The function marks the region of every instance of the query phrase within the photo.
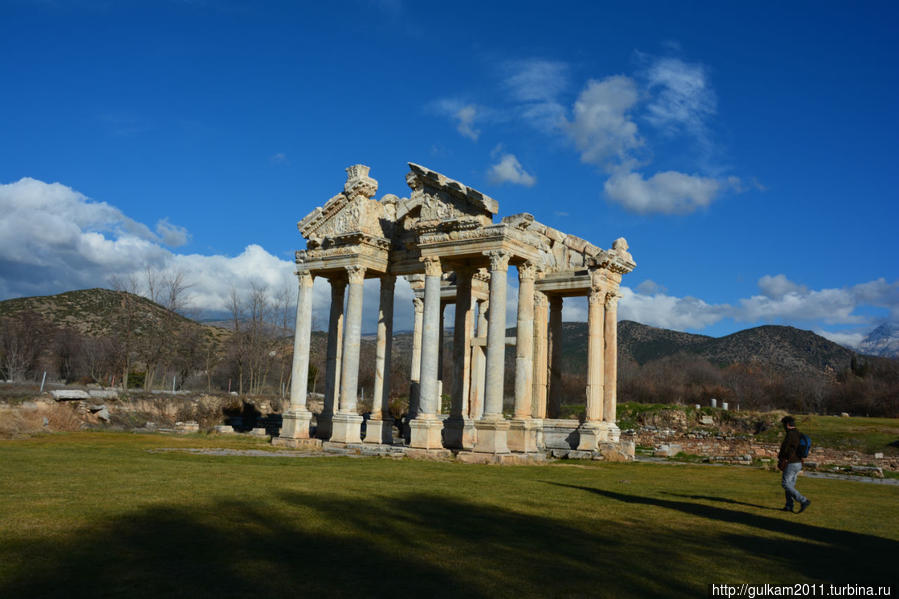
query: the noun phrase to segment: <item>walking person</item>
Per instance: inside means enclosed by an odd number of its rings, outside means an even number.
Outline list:
[[[802,435],[795,426],[795,419],[788,415],[781,420],[786,433],[778,455],[778,467],[782,472],[782,486],[785,492],[786,502],[782,510],[793,513],[794,501],[800,503],[798,514],[805,510],[811,502],[801,494],[795,487],[798,474],[802,469],[802,458],[800,454],[800,440]]]

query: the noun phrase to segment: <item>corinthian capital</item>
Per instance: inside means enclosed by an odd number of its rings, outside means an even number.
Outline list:
[[[508,268],[509,259],[511,258],[511,253],[504,250],[489,250],[482,253],[490,259],[490,271],[506,271]]]
[[[607,294],[604,290],[594,287],[592,287],[590,292],[588,300],[590,304],[594,304],[598,302],[605,303]]]
[[[366,269],[364,266],[358,265],[346,266],[348,280],[350,284],[362,284],[364,281]]]
[[[519,280],[535,280],[537,272],[537,268],[535,264],[529,261],[518,266]]]
[[[418,297],[413,297],[413,308],[415,313],[423,313],[424,304],[422,298]]]
[[[546,294],[542,292],[536,292],[534,298],[535,307],[542,308],[548,306],[548,298]]]
[[[428,257],[421,257],[420,260],[424,265],[426,276],[442,276],[442,270],[439,257],[430,256]]]
[[[605,300],[605,308],[613,308],[617,307],[618,300],[620,299],[620,295],[616,293],[612,292],[607,292]]]

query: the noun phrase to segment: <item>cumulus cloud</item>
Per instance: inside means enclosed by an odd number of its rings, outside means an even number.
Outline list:
[[[623,285],[620,289],[619,318],[623,320],[632,320],[653,326],[678,330],[699,330],[719,322],[728,315],[729,307],[725,304],[711,304],[693,297],[676,297],[660,293],[648,295],[634,291]]]
[[[581,160],[608,170],[632,167],[636,162],[632,153],[644,144],[630,113],[640,97],[636,84],[630,77],[616,75],[600,80],[590,80],[575,102],[573,110],[573,119],[565,124],[565,131],[581,153]]]
[[[706,119],[716,112],[716,97],[707,80],[705,68],[699,64],[690,64],[676,58],[658,58],[650,65],[646,73],[648,87],[653,96],[652,100],[648,103],[646,119],[652,124],[672,134],[685,131],[699,138],[706,138]]]
[[[487,110],[472,103],[465,103],[456,99],[440,99],[432,105],[432,109],[439,114],[449,117],[455,121],[457,130],[460,134],[476,142],[480,134],[480,130],[475,127],[476,122],[483,120],[487,114]]]
[[[759,279],[758,286],[764,295],[770,298],[781,298],[786,295],[792,293],[805,293],[808,291],[806,287],[790,281],[784,274],[773,275],[765,275]]]
[[[641,294],[648,295],[653,295],[661,293],[664,293],[668,290],[654,281],[648,279],[636,286],[636,291]]]
[[[254,288],[266,288],[273,298],[284,289],[295,299],[297,285],[294,262],[276,257],[258,244],[251,244],[235,256],[175,253],[162,244],[175,247],[188,239],[187,230],[162,219],[156,224],[156,235],[146,226],[126,216],[121,210],[107,203],[94,201],[65,185],[25,178],[17,182],[0,186],[0,239],[0,299],[23,296],[54,294],[74,289],[113,286],[115,280],[145,282],[147,271],[181,273],[187,286],[186,307],[192,311],[225,313],[232,288],[244,297]],[[411,288],[401,277],[396,283],[395,330],[411,329],[412,317]],[[330,302],[330,289],[327,280],[316,278],[313,290],[314,325],[318,328],[326,328]],[[373,331],[376,327],[379,296],[378,280],[368,279],[364,286],[363,331]]]
[[[629,210],[640,213],[688,213],[700,208],[708,206],[728,184],[715,179],[681,173],[674,171],[660,172],[647,179],[638,173],[613,174],[603,186],[607,198],[622,205]]]
[[[526,172],[514,154],[503,154],[500,158],[499,162],[491,166],[488,171],[488,178],[491,182],[496,184],[509,183],[527,186],[528,187],[533,186],[536,182],[536,177]]]

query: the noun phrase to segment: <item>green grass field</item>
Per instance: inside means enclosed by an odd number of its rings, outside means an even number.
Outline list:
[[[882,584],[894,580],[899,544],[899,487],[800,477],[800,488],[814,503],[801,515],[776,511],[784,503],[778,475],[758,469],[683,465],[559,462],[544,466],[481,466],[391,459],[226,457],[148,452],[163,447],[268,447],[257,441],[223,437],[69,433],[0,443],[0,597],[400,597],[705,597],[707,583],[774,583],[823,582]]]

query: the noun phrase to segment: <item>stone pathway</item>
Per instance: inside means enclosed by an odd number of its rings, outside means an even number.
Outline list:
[[[802,471],[801,475],[806,477],[815,478],[821,478],[886,485],[899,486],[899,479],[889,478],[878,478],[854,475],[806,471]],[[665,458],[638,455],[635,459],[636,462],[675,465],[690,465],[720,467],[731,466],[737,466],[732,464],[723,464],[696,462],[683,462],[671,461]]]

